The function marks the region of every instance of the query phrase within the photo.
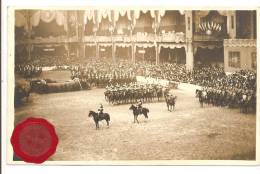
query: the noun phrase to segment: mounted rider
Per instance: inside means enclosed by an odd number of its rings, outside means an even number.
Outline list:
[[[98,115],[99,117],[103,115],[104,108],[102,104],[100,104],[100,106],[98,110]]]
[[[140,113],[142,109],[142,104],[143,104],[141,99],[139,99],[137,103],[137,108],[139,111]]]

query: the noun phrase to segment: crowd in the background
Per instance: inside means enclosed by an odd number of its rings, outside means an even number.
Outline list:
[[[212,88],[217,90],[240,91],[240,93],[256,93],[256,73],[248,70],[242,70],[229,75],[226,75],[223,68],[215,66],[194,67],[193,71],[187,71],[184,64],[169,63],[165,63],[157,65],[146,62],[133,63],[129,61],[119,61],[116,63],[100,61],[87,61],[80,64],[77,62],[70,62],[69,68],[71,72],[71,79],[79,78],[81,82],[92,84],[99,87],[104,87],[108,85],[124,84],[128,84],[136,81],[136,76],[140,75],[147,77],[151,77],[159,79],[165,79],[171,81],[189,83],[199,85],[205,87]],[[27,78],[39,75],[41,72],[43,67],[50,64],[54,66],[68,65],[69,59],[60,63],[61,59],[45,60],[44,57],[31,64],[23,65],[16,65],[15,72]]]
[[[83,82],[87,82],[93,85],[100,87],[104,87],[108,85],[109,84],[114,84],[112,85],[118,84],[122,84],[134,82],[136,81],[136,67],[130,65],[132,64],[125,62],[116,64],[100,62],[90,62],[85,65],[77,66],[71,66],[71,79],[78,78]]]

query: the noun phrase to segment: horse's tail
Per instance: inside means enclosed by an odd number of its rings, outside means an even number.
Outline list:
[[[149,109],[148,108],[144,108],[144,110],[148,113],[149,113]]]

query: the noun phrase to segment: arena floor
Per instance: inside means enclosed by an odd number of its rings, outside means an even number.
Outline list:
[[[16,109],[15,118],[16,123],[30,116],[39,116],[45,118],[55,125],[59,140],[57,151],[49,160],[68,160],[72,161],[76,160],[80,161],[85,160],[178,160],[223,160],[236,159],[251,160],[255,159],[255,152],[256,116],[252,114],[240,114],[238,109],[231,109],[208,106],[201,108],[193,93],[188,92],[178,89],[173,92],[178,96],[175,112],[168,112],[164,102],[148,104],[143,104],[150,109],[149,119],[145,120],[143,116],[139,117],[140,124],[134,124],[132,113],[129,109],[129,105],[112,106],[107,103],[104,98],[104,89],[92,89],[94,90],[38,95],[40,94],[32,94],[29,102],[23,106]],[[88,117],[89,110],[97,110],[99,103],[103,104],[105,109],[111,116],[111,125],[108,129],[104,121],[100,125],[100,130],[95,130],[95,125],[93,119]]]

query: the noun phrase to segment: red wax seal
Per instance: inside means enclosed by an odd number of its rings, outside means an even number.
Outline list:
[[[47,120],[40,118],[29,118],[24,121],[18,124],[15,128],[12,135],[11,140],[11,141],[15,154],[19,157],[26,162],[33,163],[42,163],[48,159],[56,150],[56,149],[58,142],[58,138],[56,134],[55,129],[52,124],[50,124]]]

